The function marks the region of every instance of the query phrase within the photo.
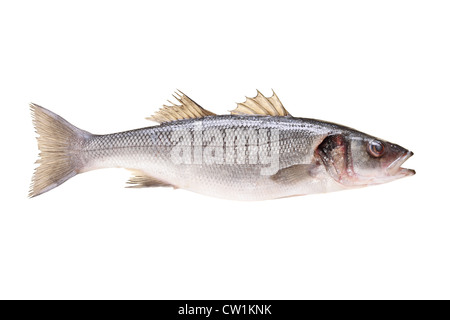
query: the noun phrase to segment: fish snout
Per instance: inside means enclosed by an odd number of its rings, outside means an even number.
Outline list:
[[[404,150],[387,168],[387,171],[388,175],[393,176],[411,176],[416,174],[416,171],[412,169],[409,169],[401,167],[406,161],[414,155],[414,153],[413,152],[402,148]],[[401,148],[401,147],[396,146],[397,148]]]

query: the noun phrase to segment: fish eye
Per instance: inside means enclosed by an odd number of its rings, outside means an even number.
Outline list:
[[[380,141],[374,140],[368,143],[368,153],[372,156],[377,158],[383,156],[385,152],[385,145]]]

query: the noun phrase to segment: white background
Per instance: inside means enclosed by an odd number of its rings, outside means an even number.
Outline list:
[[[1,128],[0,298],[102,298],[255,299],[376,298],[450,298],[450,232],[448,172],[449,155],[450,11],[447,1],[106,1],[2,1],[0,5],[0,86]],[[259,202],[239,202],[216,199],[172,188],[123,189],[129,173],[119,169],[105,169],[80,175],[48,193],[28,200],[27,192],[38,151],[27,103],[39,103],[92,133],[108,133],[151,125],[144,118],[158,109],[177,87],[215,113],[225,113],[258,89],[267,94],[273,88],[292,115],[322,119],[344,124],[399,144],[416,153],[405,166],[416,169],[418,175],[380,186],[334,193]]]

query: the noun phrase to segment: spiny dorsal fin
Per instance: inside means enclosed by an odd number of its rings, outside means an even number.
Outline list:
[[[201,118],[207,116],[211,116],[215,115],[215,114],[203,108],[179,90],[172,96],[181,104],[176,104],[170,101],[171,105],[163,105],[163,107],[152,116],[145,119],[161,123],[173,121],[175,120],[188,119]]]
[[[127,184],[129,184],[128,188],[135,188],[156,187],[172,187],[176,188],[176,187],[168,183],[147,175],[144,173],[138,170],[129,170],[132,171],[133,175],[127,182]]]
[[[242,103],[238,103],[236,109],[232,110],[230,114],[237,115],[260,115],[283,116],[290,116],[289,112],[284,108],[281,102],[278,97],[272,89],[273,95],[269,98],[265,97],[261,92],[257,90],[257,95],[253,98],[246,97],[246,101]]]

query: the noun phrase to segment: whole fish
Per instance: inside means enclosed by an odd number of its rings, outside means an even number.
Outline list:
[[[117,133],[102,135],[92,134],[76,127],[54,113],[35,104],[31,104],[33,121],[38,137],[38,146],[41,152],[32,181],[29,196],[34,197],[55,188],[77,174],[101,168],[125,168],[133,171],[133,176],[128,182],[131,187],[156,187],[170,186],[216,197],[239,200],[262,200],[335,191],[384,183],[415,174],[414,170],[402,168],[401,165],[414,154],[400,146],[344,126],[319,120],[293,117],[286,110],[275,93],[269,98],[258,92],[255,98],[248,98],[228,115],[217,115],[203,108],[183,93],[177,92],[174,96],[178,102],[165,105],[149,119],[159,123],[159,125]]]

